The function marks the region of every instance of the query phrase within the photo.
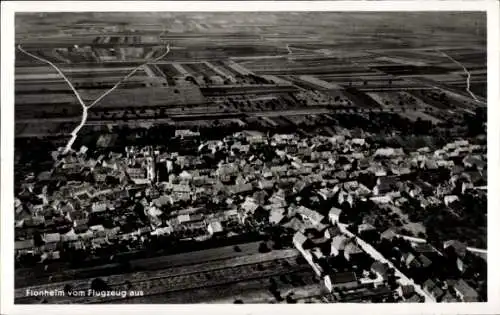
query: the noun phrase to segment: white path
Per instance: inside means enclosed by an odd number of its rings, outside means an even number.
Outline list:
[[[466,249],[469,251],[474,253],[487,254],[487,250],[485,249],[476,248],[472,247],[467,247]]]
[[[48,60],[30,53],[25,50],[18,44],[18,49],[23,53],[29,56],[40,61],[48,64],[52,67],[61,75],[68,85],[72,90],[77,98],[82,108],[82,117],[80,122],[77,126],[71,133],[71,137],[63,151],[63,155],[71,151],[72,147],[78,136],[78,134],[85,124],[86,124],[88,116],[88,110],[99,103],[101,100],[112,92],[122,83],[132,76],[141,68],[149,63],[158,61],[162,59],[169,53],[170,50],[169,43],[166,47],[166,51],[160,56],[152,60],[147,61],[141,64],[132,70],[112,87],[112,88],[105,92],[99,97],[90,104],[88,105],[84,102],[80,95],[73,85],[63,72],[53,63]]]
[[[470,86],[471,74],[468,70],[464,65],[453,58],[449,55],[442,51],[438,50],[437,50],[440,54],[449,59],[456,64],[463,68],[464,73],[467,75],[466,84],[466,90],[476,102],[485,103],[481,101],[476,97],[476,95],[470,90]]]

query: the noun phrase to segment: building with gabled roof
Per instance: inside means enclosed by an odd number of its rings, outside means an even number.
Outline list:
[[[461,301],[466,302],[476,302],[479,300],[479,296],[476,290],[475,290],[464,281],[466,280],[460,279],[457,283],[453,285],[454,290],[457,296]]]
[[[350,239],[344,235],[340,234],[333,237],[331,241],[331,255],[336,256],[343,252],[347,244],[349,243]]]
[[[356,274],[353,272],[337,272],[335,273],[330,273],[324,277],[324,283],[326,288],[331,292],[336,288],[349,289],[353,289],[359,286],[359,283]]]
[[[296,213],[300,215],[303,219],[303,220],[307,220],[313,224],[316,225],[320,224],[324,217],[324,216],[315,211],[310,209],[303,206],[300,206],[296,209]]]
[[[342,210],[338,208],[334,207],[333,206],[330,210],[328,215],[331,223],[334,224],[340,221],[339,220]]]

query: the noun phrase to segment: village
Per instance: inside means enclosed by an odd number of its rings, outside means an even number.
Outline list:
[[[195,141],[201,134],[192,130],[176,130],[174,138],[192,149],[191,154],[172,152],[161,146],[128,147],[122,152],[110,152],[93,157],[84,146],[66,156],[57,151],[53,152],[54,166],[52,170],[26,176],[16,197],[16,261],[19,266],[43,265],[47,268],[54,263],[90,264],[92,260],[110,261],[168,247],[169,253],[188,252],[235,242],[261,241],[258,252],[271,251],[275,248],[295,248],[314,272],[317,286],[334,301],[382,301],[435,302],[480,301],[485,298],[484,249],[484,241],[471,235],[438,235],[428,228],[433,222],[423,222],[422,217],[438,211],[449,217],[465,218],[470,204],[480,204],[486,197],[486,145],[474,143],[475,139],[452,141],[437,151],[424,147],[410,153],[400,148],[382,147],[351,135],[347,129],[337,128],[337,136],[306,136],[295,134],[267,134],[256,131],[238,132],[218,140]]]

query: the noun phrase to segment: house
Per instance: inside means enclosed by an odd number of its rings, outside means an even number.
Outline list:
[[[27,227],[35,227],[46,224],[45,223],[45,218],[42,216],[33,216],[26,218],[24,221],[24,226]]]
[[[307,227],[307,226],[304,222],[299,219],[295,217],[293,217],[290,221],[284,224],[283,223],[283,227],[291,229],[295,231],[304,231]]]
[[[387,240],[392,241],[396,236],[397,238],[397,233],[391,228],[389,228],[383,232],[382,233],[380,236],[382,240]]]
[[[209,223],[207,229],[210,235],[212,235],[223,232],[223,229],[221,223],[218,221],[214,221]]]
[[[416,253],[421,254],[436,254],[437,252],[433,246],[428,243],[418,243],[414,245],[413,246],[413,247]]]
[[[426,268],[428,268],[432,263],[432,261],[426,256],[422,254],[421,253],[418,257],[421,267]]]
[[[237,209],[231,209],[223,212],[223,217],[225,221],[239,221],[239,217],[240,217],[239,213]]]
[[[342,210],[338,208],[334,207],[333,206],[330,210],[328,215],[331,223],[334,224],[340,221],[339,220]]]
[[[175,184],[173,185],[172,186],[172,192],[178,194],[187,194],[191,193],[191,188],[189,185],[185,184]]]
[[[373,191],[364,185],[363,184],[359,184],[358,188],[354,191],[354,195],[355,194],[360,197],[366,197],[370,195],[371,195],[372,192]]]
[[[160,236],[160,235],[169,234],[173,232],[173,230],[171,226],[165,226],[167,227],[163,227],[157,228],[149,234],[153,235]]]
[[[437,300],[440,300],[443,295],[444,295],[444,291],[440,288],[439,287],[435,280],[429,279],[427,281],[426,280],[422,286],[422,287],[425,292],[430,295]]]
[[[391,167],[391,172],[396,175],[406,175],[411,173],[411,169],[408,167],[403,166],[399,165],[401,166],[395,166]]]
[[[179,179],[184,182],[189,182],[193,179],[193,175],[189,172],[185,170],[183,170],[179,175]]]
[[[87,221],[83,222],[78,222],[81,220],[75,220],[74,223],[74,229],[75,233],[80,234],[78,233],[83,233],[89,230],[88,229]]]
[[[79,225],[87,224],[88,220],[88,213],[83,211],[74,211],[70,213],[71,218],[75,227]]]
[[[107,208],[107,203],[105,202],[95,202],[97,203],[93,203],[92,208],[92,212],[102,212],[106,210]]]
[[[177,216],[177,220],[179,224],[183,224],[183,223],[191,221],[191,219],[189,214],[183,214],[185,213],[181,214]]]
[[[338,197],[338,202],[340,205],[344,205],[344,203],[346,203],[348,204],[350,208],[352,208],[354,203],[354,198],[352,194],[348,194],[348,193],[342,190],[339,194]]]
[[[453,287],[456,294],[459,299],[464,302],[476,302],[479,300],[479,296],[477,292],[471,287],[462,279],[460,279]]]
[[[397,188],[398,177],[396,176],[384,176],[377,179],[377,183],[373,190],[374,195],[383,195],[393,191],[395,191],[399,188]]]
[[[359,261],[360,258],[365,256],[364,252],[361,248],[357,247],[359,246],[352,241],[345,246],[344,251],[344,256],[347,261],[349,261],[354,262]]]
[[[375,151],[374,156],[379,157],[388,157],[403,156],[404,154],[404,152],[402,148],[396,148],[398,149],[392,148],[380,148]]]
[[[141,227],[137,229],[136,233],[137,235],[141,235],[150,234],[153,229],[149,226],[144,226],[146,227]]]
[[[451,249],[456,253],[458,257],[464,258],[465,257],[467,252],[467,248],[466,244],[456,240],[449,240],[444,242],[443,247],[446,251],[446,249]]]
[[[381,261],[375,261],[371,266],[370,268],[371,270],[385,281],[389,280],[388,279],[388,273],[389,269],[390,269],[388,264],[380,262]]]
[[[15,241],[15,250],[18,251],[26,251],[34,249],[35,245],[34,244],[34,240],[32,239],[28,239],[26,240],[21,240]]]
[[[406,252],[406,253],[403,254],[401,258],[403,264],[408,268],[412,267],[415,268],[420,268],[421,266],[416,256],[411,253]]]
[[[423,195],[426,196],[434,195],[434,186],[427,182],[420,179],[416,179],[414,183],[416,187],[419,187]]]
[[[483,175],[478,171],[467,171],[462,174],[463,178],[465,178],[467,181],[475,186],[481,185],[484,184],[485,180],[483,179]]]
[[[400,285],[397,290],[398,294],[404,298],[405,300],[410,298],[415,295],[415,287],[412,285]]]
[[[459,201],[459,197],[455,195],[448,195],[444,197],[444,202],[446,206],[448,206],[452,203],[458,201]]]
[[[405,205],[407,202],[408,204],[408,199],[404,197],[399,197],[401,198],[396,199],[394,204],[395,204],[396,207],[401,207]]]
[[[421,163],[420,168],[422,168],[430,170],[434,170],[438,168],[438,164],[437,164],[436,160],[435,160],[431,158],[427,158]]]
[[[381,165],[376,165],[370,164],[368,168],[367,166],[367,169],[369,172],[377,177],[382,177],[387,176],[387,171],[385,167]],[[369,160],[368,163],[370,163]]]
[[[365,235],[372,235],[377,233],[377,232],[376,228],[372,225],[368,223],[363,223],[358,226],[358,234],[362,236]]]
[[[165,205],[173,203],[173,201],[171,197],[166,195],[162,195],[157,198],[153,200],[153,204],[157,207],[159,207],[159,208]]]
[[[41,259],[42,261],[49,260],[56,260],[60,259],[60,252],[55,250],[47,252],[45,252],[41,255]]]
[[[52,243],[56,243],[60,242],[61,238],[61,235],[58,233],[48,233],[46,234],[45,235],[44,240],[46,243],[47,244]]]
[[[442,297],[440,302],[448,303],[452,303],[459,302],[455,296],[449,291],[447,291],[443,297]]]
[[[336,256],[337,256],[342,252],[343,252],[346,246],[349,242],[349,238],[342,234],[341,234],[334,236],[331,241],[331,255]]]
[[[366,143],[364,138],[353,138],[351,141],[352,144],[358,146],[364,146],[365,144]]]
[[[248,183],[240,183],[230,187],[230,189],[231,193],[236,194],[247,194],[253,191],[253,187],[252,184]]]
[[[242,205],[241,203],[241,208],[243,209],[245,213],[252,213],[252,214],[260,207],[254,200],[250,198],[246,198],[245,202]]]
[[[332,239],[337,236],[342,234],[341,230],[340,229],[337,225],[332,225],[334,226],[330,226],[323,231],[323,235],[325,238]]]
[[[78,236],[75,232],[74,229],[72,229],[66,233],[62,235],[61,236],[61,241],[66,243],[70,243],[75,241],[78,240]]]
[[[275,182],[271,180],[260,180],[258,184],[258,188],[264,190],[266,190],[273,189]]]
[[[183,139],[186,138],[197,137],[201,134],[197,131],[192,131],[188,129],[183,129],[181,130],[177,129],[179,130],[175,130],[175,137]]]
[[[414,293],[409,297],[404,300],[405,303],[419,303],[423,302],[423,300],[421,296],[416,293]]]
[[[283,220],[284,216],[285,209],[280,207],[272,207],[269,213],[269,222],[272,224],[277,224],[281,222]]]
[[[293,188],[293,192],[295,193],[299,193],[306,188],[309,184],[308,182],[301,180],[297,180],[294,185]]]
[[[463,165],[467,168],[471,168],[474,167],[478,169],[479,170],[483,170],[487,165],[488,164],[484,161],[478,156],[474,156],[468,155],[470,156],[466,156],[462,161]]]
[[[327,289],[331,292],[336,288],[347,289],[353,289],[359,286],[358,280],[354,272],[340,272],[336,273],[330,273],[324,277],[324,284]]]
[[[301,206],[296,209],[296,213],[300,215],[305,222],[306,220],[310,222],[314,225],[316,225],[320,224],[324,217],[324,216],[315,211],[314,211],[303,206]]]
[[[287,203],[285,199],[284,194],[282,195],[278,193],[274,193],[268,200],[270,204],[276,205],[282,207],[288,206],[287,205]]]

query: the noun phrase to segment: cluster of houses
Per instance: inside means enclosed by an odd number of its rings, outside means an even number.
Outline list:
[[[328,217],[324,217],[316,212],[301,206],[295,210],[299,215],[301,224],[297,223],[293,227],[296,231],[293,237],[293,244],[309,264],[319,278],[321,278],[322,284],[329,292],[344,292],[344,300],[348,295],[356,296],[360,300],[370,300],[377,297],[381,302],[390,298],[403,300],[409,302],[421,302],[424,298],[417,294],[411,285],[398,284],[394,286],[396,280],[390,281],[395,272],[387,263],[376,260],[358,244],[357,237],[345,232],[345,224],[339,223],[340,209],[334,207],[328,212]],[[404,294],[399,292],[404,288]]]
[[[461,277],[469,266],[464,262],[467,255],[472,255],[468,250],[464,243],[454,240],[445,241],[440,249],[438,249],[431,245],[424,239],[397,234],[392,230],[387,230],[380,235],[380,240],[392,241],[389,252],[382,250],[387,258],[391,260],[409,276],[415,279],[422,287],[424,291],[435,300],[439,302],[476,302],[480,299],[477,290],[472,287],[465,279]],[[400,241],[404,241],[410,246],[402,246]],[[447,278],[447,274],[454,274],[454,278]],[[443,269],[448,269],[446,273],[439,273]],[[449,261],[452,256],[454,260]]]
[[[355,135],[344,129],[338,129],[335,136],[301,136],[294,134],[279,134],[269,135],[252,131],[235,133],[220,140],[200,141],[192,155],[170,152],[164,147],[128,147],[121,153],[112,152],[95,157],[88,156],[86,147],[77,152],[57,159],[54,169],[36,174],[28,174],[19,186],[15,205],[16,249],[18,256],[24,254],[42,253],[43,259],[58,259],[64,243],[77,248],[100,248],[113,245],[116,240],[133,239],[139,243],[148,238],[163,235],[175,235],[181,238],[204,240],[215,235],[228,235],[249,221],[257,221],[272,225],[281,225],[294,231],[294,244],[322,278],[331,291],[339,282],[378,286],[386,282],[387,276],[378,262],[372,262],[372,266],[365,266],[361,263],[366,255],[354,241],[331,226],[341,216],[341,209],[334,208],[326,215],[302,205],[304,194],[310,190],[308,201],[311,205],[333,200],[344,208],[352,208],[357,201],[369,199],[380,205],[401,206],[404,202],[401,192],[406,192],[421,203],[422,208],[438,203],[450,204],[460,199],[453,190],[486,189],[486,159],[484,146],[472,144],[465,140],[455,141],[438,150],[423,148],[411,153],[395,148],[375,148],[366,140],[367,134]],[[374,279],[353,270],[332,273],[313,262],[325,256],[341,256],[352,265],[361,264],[365,271],[377,275]],[[411,174],[417,170],[432,170],[447,169],[451,175],[447,184],[436,186],[420,179],[412,181]],[[200,133],[180,129],[176,134],[177,139],[196,139]],[[133,230],[127,229],[130,213],[139,213],[140,221]],[[427,264],[425,257],[415,256],[412,263]],[[314,237],[305,233],[310,227],[315,229]],[[313,244],[321,244],[321,250],[315,250]],[[414,299],[413,295],[409,296],[406,288],[405,298]]]

